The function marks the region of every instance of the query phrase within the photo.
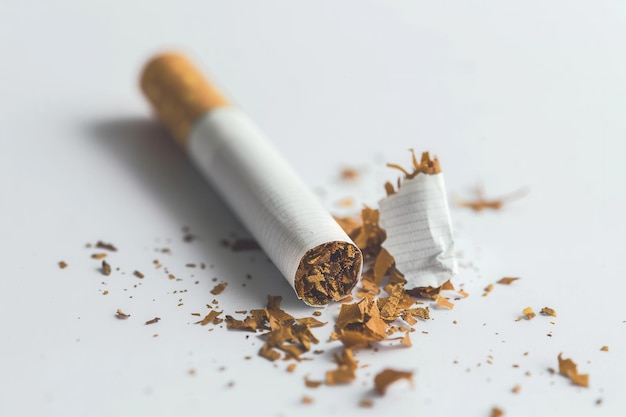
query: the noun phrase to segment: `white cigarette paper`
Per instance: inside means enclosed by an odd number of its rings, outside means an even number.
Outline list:
[[[454,240],[444,181],[442,172],[434,175],[418,174],[413,178],[404,180],[397,192],[379,201],[381,227],[386,230],[387,236],[382,246],[394,257],[398,271],[402,273],[407,281],[406,288],[410,289],[420,287],[439,287],[452,278],[457,272],[457,263],[454,254]]]
[[[260,131],[241,110],[234,107],[209,83],[186,58],[178,54],[167,53],[156,57],[147,64],[141,79],[141,87],[159,116],[207,179],[217,190],[285,277],[301,299],[310,305],[320,306],[348,296],[361,274],[362,256],[358,248]]]
[[[301,261],[307,252],[320,245],[331,242],[345,242],[353,245],[352,241],[315,196],[299,179],[291,168],[269,143],[262,133],[241,110],[230,107],[224,107],[210,111],[198,121],[189,138],[188,150],[190,156],[200,170],[228,203],[295,290],[295,277]],[[317,304],[304,298],[310,304]]]

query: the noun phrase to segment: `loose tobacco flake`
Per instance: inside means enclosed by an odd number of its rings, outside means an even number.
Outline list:
[[[222,293],[226,288],[228,284],[227,282],[221,282],[221,283],[216,285],[210,292],[214,295],[218,295]]]
[[[573,384],[584,387],[589,387],[589,374],[579,374],[577,369],[577,365],[570,359],[562,359],[562,352],[558,356],[559,369],[559,373],[564,376],[568,377]]]
[[[119,319],[127,319],[131,316],[128,314],[124,313],[121,309],[117,309],[116,313],[116,317]]]
[[[491,411],[490,417],[500,417],[504,416],[504,411],[501,409],[497,407],[493,407]]]
[[[157,323],[161,320],[159,317],[156,317],[152,319],[145,322],[145,325],[149,325]]]
[[[211,310],[202,320],[196,322],[195,324],[199,324],[203,326],[204,326],[214,321],[221,313],[222,315],[222,311]]]
[[[540,312],[541,314],[550,316],[555,317],[557,317],[557,315],[556,311],[551,308],[547,307],[543,307]]]
[[[374,383],[376,392],[381,395],[385,395],[388,387],[393,383],[401,379],[407,379],[411,384],[412,382],[413,372],[398,371],[391,369],[385,369],[376,375],[374,379]]]
[[[522,312],[525,316],[527,320],[530,320],[536,316],[536,315],[533,310],[532,307],[528,307],[524,309],[523,308]]]
[[[482,187],[478,186],[475,191],[476,196],[475,200],[469,200],[465,201],[461,200],[457,200],[456,203],[459,206],[469,208],[477,212],[481,211],[485,209],[500,210],[506,202],[519,198],[526,194],[528,190],[520,189],[503,197],[492,199],[488,199],[486,198]]]
[[[358,367],[358,361],[355,360],[351,349],[344,349],[341,355],[334,354],[335,361],[337,364],[337,369],[326,372],[326,385],[346,384],[352,381],[356,378],[355,372]]]
[[[437,298],[436,305],[439,308],[443,308],[452,309],[454,308],[454,304],[447,299],[443,297],[440,296]]]
[[[516,277],[504,277],[497,281],[496,283],[504,285],[509,285],[520,278]]]
[[[102,262],[102,271],[103,275],[108,276],[111,274],[111,267],[104,259]]]
[[[68,265],[65,261],[60,261],[59,260],[58,265],[60,269],[65,269]]]
[[[109,243],[105,243],[101,241],[98,241],[95,246],[97,247],[95,248],[103,249],[115,252],[117,249],[113,244]]]

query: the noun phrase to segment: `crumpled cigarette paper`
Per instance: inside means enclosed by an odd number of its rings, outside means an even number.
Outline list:
[[[456,275],[458,269],[454,252],[454,241],[452,227],[443,174],[431,174],[420,173],[412,178],[403,180],[398,191],[379,201],[380,217],[380,226],[386,230],[387,237],[382,245],[395,259],[396,267],[404,276],[407,281],[406,289],[421,287],[439,287]]]

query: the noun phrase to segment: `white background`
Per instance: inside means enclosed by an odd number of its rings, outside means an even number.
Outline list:
[[[626,329],[624,245],[626,126],[626,3],[616,0],[572,1],[240,1],[56,1],[3,1],[0,5],[0,371],[0,415],[91,416],[182,415],[448,415],[487,416],[495,405],[511,416],[623,415],[625,409]],[[489,195],[500,196],[525,186],[530,193],[497,212],[474,213],[454,206],[451,210],[463,266],[455,282],[471,294],[451,311],[432,310],[432,320],[417,324],[412,349],[388,348],[356,354],[363,365],[354,384],[344,387],[305,388],[303,376],[319,379],[333,366],[331,358],[339,346],[325,342],[332,324],[316,331],[325,352],[287,374],[285,362],[271,363],[255,355],[262,342],[254,335],[195,325],[194,312],[205,314],[214,298],[226,313],[263,306],[267,294],[283,295],[285,309],[298,316],[311,315],[261,252],[232,253],[219,241],[247,234],[155,121],[136,85],[142,65],[152,54],[171,48],[188,53],[261,127],[332,212],[341,212],[336,202],[346,196],[373,206],[383,195],[382,181],[397,177],[384,162],[409,163],[408,148],[434,151],[442,163],[451,200],[469,196],[476,183],[483,183]],[[373,374],[386,367],[415,371],[414,384],[397,383],[384,398],[372,393]],[[564,377],[549,374],[560,351],[577,362],[581,372],[590,374],[590,388],[575,387]],[[85,243],[112,241],[120,250],[107,258],[116,271],[104,278]],[[558,318],[538,316],[531,321],[514,321],[527,306],[555,308]],[[349,165],[363,172],[356,184],[341,183],[338,172]],[[510,287],[497,285],[486,298],[482,288],[504,276],[522,277]],[[217,298],[210,293],[213,276],[230,284]],[[152,261],[157,259],[182,280],[172,281]],[[182,241],[184,225],[199,238],[190,244]],[[113,317],[118,307],[132,316],[124,322]],[[372,410],[357,406],[363,397],[375,400]],[[188,262],[213,264],[205,270],[186,268]],[[149,327],[143,323],[157,315],[162,321]],[[323,312],[331,322],[337,305]],[[145,273],[143,281],[131,275],[135,269]],[[304,395],[315,399],[309,406],[300,402]],[[62,271],[56,264],[62,259],[70,265]],[[156,252],[168,246],[172,255]]]

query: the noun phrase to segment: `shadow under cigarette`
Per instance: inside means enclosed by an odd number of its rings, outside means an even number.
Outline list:
[[[122,162],[122,168],[128,170],[128,175],[138,178],[157,202],[165,208],[182,227],[190,226],[190,232],[198,237],[191,245],[189,250],[198,259],[213,259],[228,276],[223,277],[225,281],[231,281],[227,292],[237,292],[236,298],[248,304],[246,308],[259,308],[265,306],[267,294],[283,296],[285,307],[301,303],[287,282],[262,251],[234,253],[222,244],[223,239],[246,238],[250,235],[232,213],[209,183],[201,176],[185,153],[172,139],[164,128],[154,120],[140,117],[130,117],[95,121],[87,125],[87,130],[103,149]],[[247,279],[248,274],[262,276],[257,279]],[[257,259],[250,265],[251,254]],[[270,281],[260,278],[272,276]],[[245,282],[245,288],[240,284]]]

